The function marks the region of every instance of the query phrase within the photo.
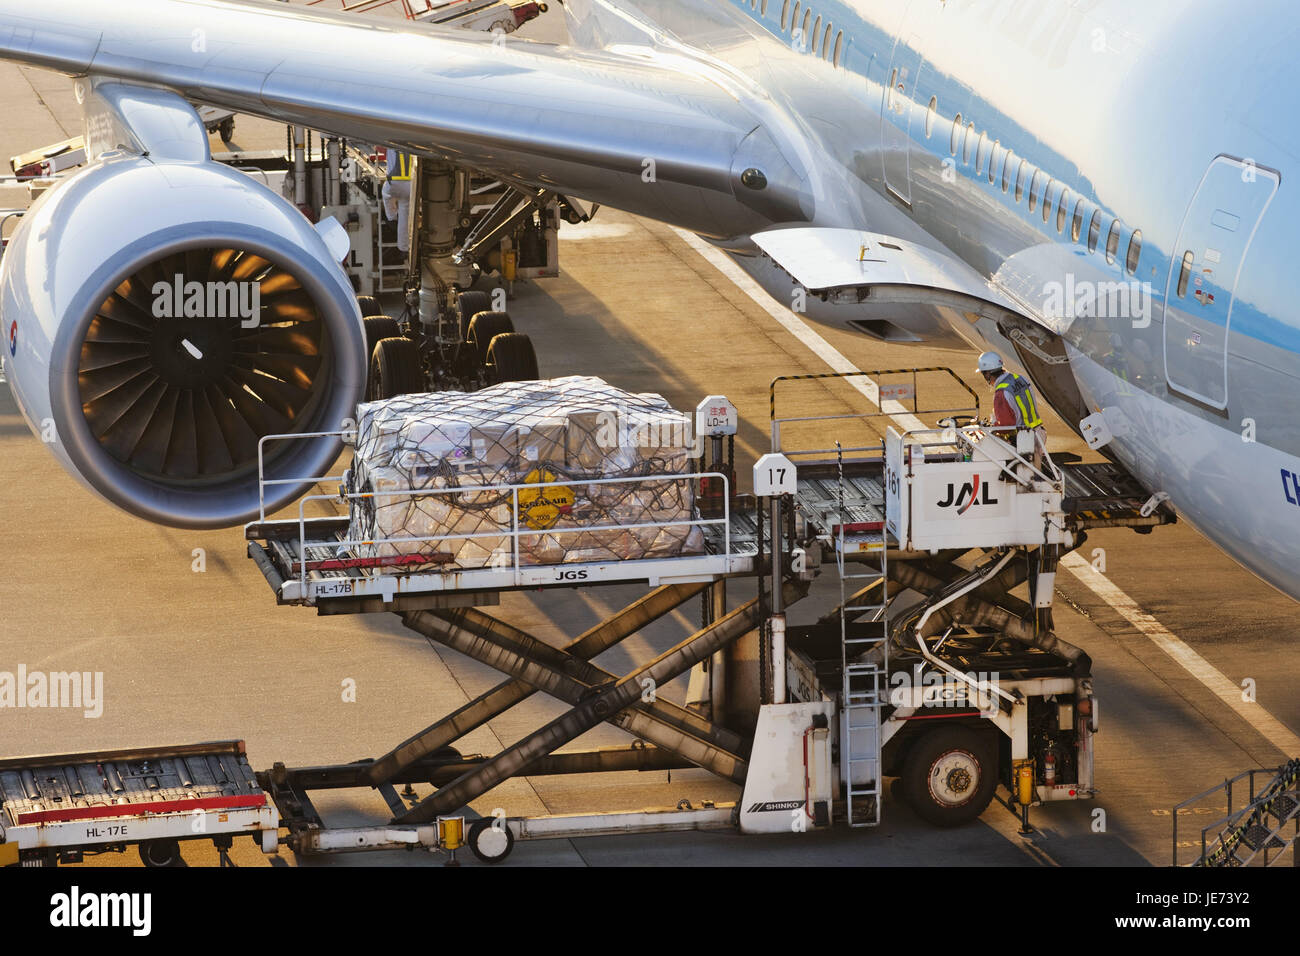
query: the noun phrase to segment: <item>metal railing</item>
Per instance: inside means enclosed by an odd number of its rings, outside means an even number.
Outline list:
[[[1262,854],[1263,866],[1275,865],[1282,860],[1288,848],[1292,848],[1292,865],[1300,865],[1300,855],[1293,849],[1300,834],[1300,758],[1277,768],[1259,768],[1247,770],[1176,805],[1172,811],[1172,865],[1178,866],[1178,828],[1180,816],[1203,812],[1227,811],[1223,815],[1200,829],[1200,853],[1194,865],[1207,866],[1249,866]],[[1196,807],[1199,803],[1220,793],[1226,800],[1226,807]],[[1234,810],[1234,803],[1242,789],[1246,790],[1245,801]],[[1257,786],[1256,779],[1260,775],[1268,777],[1263,788]],[[1282,830],[1292,829],[1289,837],[1282,837]]]
[[[948,367],[919,367],[911,368],[777,376],[768,389],[772,451],[801,456],[818,455],[833,455],[840,457],[846,454],[877,451],[878,441],[855,447],[801,448],[790,447],[782,438],[782,426],[804,423],[852,420],[864,422],[896,415],[971,415],[978,418],[980,406],[979,396]],[[778,389],[784,383],[824,383],[833,380],[861,380],[850,383],[855,390],[877,406],[878,411],[794,416],[778,416]],[[921,376],[932,376],[937,374],[945,375],[944,385],[956,388],[970,396],[971,405],[923,407],[919,397]]]
[[[1010,444],[997,433],[1019,431],[1015,426],[999,427],[973,424],[969,425],[907,430],[900,434],[895,431],[905,449],[918,446],[923,449],[949,449],[948,454],[969,455],[965,460],[974,460],[976,455],[995,466],[1011,480],[1019,484],[1027,483],[1014,466],[1023,465],[1033,477],[1057,486],[1063,492],[1064,474],[1048,454],[1040,432],[1032,429],[1036,448],[1042,452],[1042,460],[1050,470],[1050,474],[1019,453],[1014,445]],[[1006,458],[998,458],[984,445],[992,441],[995,450]],[[937,440],[929,441],[923,440],[922,436],[938,436]]]
[[[298,519],[300,555],[299,579],[305,595],[308,575],[306,522],[305,509],[308,502],[317,500],[348,501],[387,498],[401,499],[405,498],[489,494],[504,497],[508,492],[511,502],[510,527],[481,532],[434,535],[393,535],[368,539],[329,540],[330,548],[350,549],[457,541],[510,539],[510,564],[499,559],[505,555],[494,547],[492,560],[477,568],[456,567],[456,571],[490,569],[511,571],[514,586],[521,584],[521,572],[526,567],[560,566],[567,562],[540,562],[525,565],[521,559],[520,539],[666,528],[721,526],[723,542],[722,556],[728,563],[731,555],[730,538],[730,491],[726,476],[720,473],[702,473],[640,476],[597,479],[577,479],[431,488],[411,488],[374,492],[309,495],[299,500]],[[532,527],[525,515],[521,519],[520,491],[537,492],[547,488],[658,484],[668,482],[697,482],[705,478],[722,479],[724,492],[723,516],[716,518],[690,518],[622,524]],[[427,563],[435,563],[431,554]]]
[[[510,571],[517,586],[522,568],[551,566],[547,562],[525,565],[520,561],[520,539],[567,535],[652,529],[722,527],[722,558],[729,564],[731,556],[731,492],[729,479],[721,471],[606,478],[572,478],[541,482],[524,482],[452,486],[437,488],[409,488],[372,492],[339,492],[301,496],[298,502],[297,522],[299,535],[299,580],[305,595],[308,574],[306,506],[311,500],[349,503],[354,500],[490,494],[503,499],[508,493],[511,504],[510,527],[481,532],[425,536],[407,535],[367,539],[330,539],[329,547],[344,549],[391,545],[509,538],[511,563],[487,563],[483,567]],[[713,518],[693,517],[663,521],[637,522],[629,524],[534,528],[525,517],[521,520],[520,491],[539,492],[548,488],[582,486],[654,485],[670,482],[695,483],[694,501],[700,500],[698,486],[706,479],[719,479],[722,484],[722,516]],[[272,486],[317,484],[323,482],[343,482],[343,475],[266,478],[265,448],[268,441],[336,437],[346,439],[356,434],[350,430],[265,435],[258,442],[259,522],[266,522],[266,489]]]

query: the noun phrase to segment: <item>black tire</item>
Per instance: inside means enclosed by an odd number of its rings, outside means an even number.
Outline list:
[[[367,360],[374,356],[374,348],[378,342],[386,338],[401,337],[402,333],[395,319],[382,314],[366,315],[363,319],[367,352]]]
[[[536,355],[529,336],[523,333],[510,332],[497,335],[492,339],[488,349],[487,370],[490,381],[494,383],[535,380],[540,377]]]
[[[179,842],[173,839],[160,839],[143,842],[139,845],[138,849],[141,860],[145,867],[152,868],[175,868],[185,866],[181,856]]]
[[[471,851],[483,863],[496,864],[505,860],[513,849],[514,837],[508,825],[504,825],[499,829],[494,830],[495,817],[487,817],[477,821],[469,828],[468,841]]]
[[[235,121],[234,117],[228,117],[219,124],[218,129],[219,136],[223,143],[228,144],[232,143],[235,126]]]
[[[380,340],[376,345],[372,354],[367,390],[367,396],[370,401],[393,398],[402,395],[427,391],[426,382],[421,365],[419,349],[414,342],[403,337],[393,337]]]
[[[377,298],[372,296],[361,295],[356,297],[362,316],[382,315],[383,311]]]
[[[485,365],[488,360],[488,349],[494,337],[500,334],[515,332],[513,323],[507,312],[482,311],[474,315],[469,323],[466,340],[473,350],[480,365]]]
[[[480,312],[492,311],[491,295],[483,291],[468,291],[459,293],[456,300],[456,308],[459,319],[459,330],[462,341],[467,341],[469,326],[472,318]]]
[[[942,827],[958,826],[978,818],[991,802],[997,783],[997,751],[996,742],[970,728],[962,726],[948,726],[931,729],[913,743],[906,757],[902,778],[904,795],[917,814],[931,824]]]

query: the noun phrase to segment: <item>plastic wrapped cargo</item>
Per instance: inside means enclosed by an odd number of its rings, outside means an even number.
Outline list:
[[[352,548],[361,557],[424,555],[431,564],[464,569],[512,565],[516,493],[501,486],[518,485],[519,564],[577,563],[700,554],[703,550],[702,531],[692,524],[695,484],[690,478],[655,480],[656,476],[689,474],[689,419],[657,395],[630,393],[593,377],[575,376],[534,382],[507,383],[470,393],[448,392],[413,395],[360,405],[354,462],[344,477],[344,491],[370,495],[350,500],[349,540],[367,542]],[[442,541],[409,540],[452,536]]]

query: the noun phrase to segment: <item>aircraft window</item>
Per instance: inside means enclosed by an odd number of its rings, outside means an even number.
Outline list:
[[[950,140],[950,151],[953,156],[957,156],[958,152],[962,127],[962,115],[959,111],[954,117]]]
[[[833,60],[833,64],[838,67],[840,64],[843,41],[843,31],[839,31],[836,36],[834,47]]]
[[[1072,220],[1071,231],[1071,239],[1075,242],[1079,241],[1082,231],[1082,226],[1086,203],[1086,199],[1080,198],[1076,203]]]
[[[1058,201],[1056,220],[1056,226],[1058,233],[1063,232],[1068,215],[1070,192],[1067,188],[1063,188]]]
[[[802,26],[801,43],[801,50],[806,53],[810,42],[809,38],[810,36],[809,28],[812,17],[811,8],[805,10]]]
[[[1097,247],[1100,234],[1100,230],[1102,215],[1101,210],[1095,210],[1090,222],[1088,233],[1087,247],[1089,252],[1094,252]]]
[[[966,129],[963,160],[965,164],[970,164],[972,157],[972,153],[975,143],[975,128],[973,122],[968,122]]]
[[[1006,156],[1006,152],[1001,146],[999,141],[995,141],[992,148],[988,176],[990,184],[995,184],[997,180],[999,172],[1003,167]]]
[[[986,162],[989,158],[990,146],[987,132],[982,132],[979,139],[978,148],[976,154],[976,171],[977,175],[982,173]]]
[[[1177,287],[1177,295],[1181,298],[1185,296],[1194,259],[1194,255],[1191,250],[1187,250],[1184,254],[1182,261]]]
[[[796,1],[790,25],[792,31],[796,30],[800,19],[801,3]]]
[[[830,22],[825,25],[822,42],[822,54],[823,59],[829,59],[831,49],[830,40],[833,28]]]
[[[1015,159],[1013,152],[1008,149],[1002,169],[1001,189],[1005,193],[1009,192]]]
[[[790,0],[783,0],[780,23],[783,32],[787,29],[789,24]]]
[[[815,20],[811,30],[807,36],[808,47],[807,50],[816,56],[817,51],[818,37],[820,32],[821,20],[820,14]]]
[[[932,133],[934,124],[937,114],[937,97],[932,96],[929,103],[925,124],[925,134],[928,140]]]
[[[1139,263],[1141,248],[1141,230],[1135,230],[1131,235],[1126,255],[1126,269],[1131,274],[1135,274]]]
[[[1048,177],[1043,191],[1041,213],[1044,224],[1049,221],[1051,215],[1052,205],[1050,194],[1056,184],[1054,180]]]
[[[1121,224],[1119,220],[1115,219],[1112,223],[1108,234],[1105,253],[1107,263],[1114,263],[1119,245]]]
[[[1035,170],[1030,186],[1029,191],[1028,210],[1032,213],[1036,208],[1040,195],[1039,188],[1044,179],[1043,174],[1041,170]]]
[[[760,10],[760,14],[765,17],[767,13],[769,0],[762,0]]]
[[[1017,203],[1021,200],[1024,194],[1026,180],[1028,177],[1029,164],[1027,160],[1021,160],[1017,174],[1015,185],[1015,191],[1014,196]]]

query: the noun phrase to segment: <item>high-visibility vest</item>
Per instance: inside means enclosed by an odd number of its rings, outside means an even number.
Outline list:
[[[1043,423],[1037,412],[1030,384],[1027,380],[1013,372],[1006,371],[998,379],[994,387],[995,392],[1006,389],[1008,399],[1017,416],[1017,426],[1024,428],[1035,428]]]
[[[398,168],[389,176],[390,180],[395,181],[409,180],[412,178],[411,173],[411,157],[404,152],[397,152]]]

